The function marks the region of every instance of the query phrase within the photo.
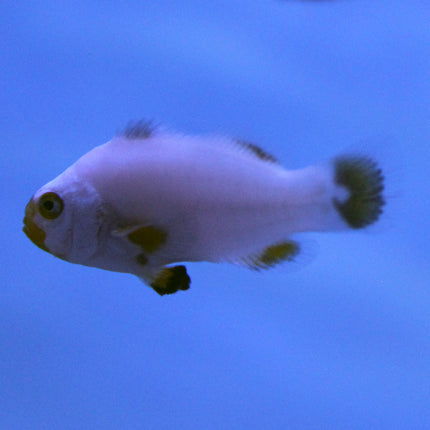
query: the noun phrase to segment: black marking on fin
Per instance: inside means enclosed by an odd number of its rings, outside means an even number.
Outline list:
[[[149,120],[142,119],[137,121],[129,121],[125,128],[118,134],[132,140],[137,139],[147,139],[153,136],[156,129],[156,126],[151,119]]]
[[[346,187],[350,194],[346,201],[342,202],[337,199],[333,200],[334,205],[342,217],[351,228],[358,229],[363,228],[377,221],[382,212],[385,201],[383,196],[384,184],[384,177],[376,162],[369,158],[364,156],[344,156],[335,159],[335,182],[339,185]]]
[[[264,161],[275,163],[277,163],[278,162],[276,158],[270,154],[254,143],[245,140],[237,139],[234,141],[241,146],[243,148],[247,150],[258,158]]]
[[[251,258],[248,262],[249,267],[255,270],[268,269],[273,267],[283,262],[289,261],[293,261],[295,257],[299,254],[300,250],[300,246],[297,242],[290,240],[286,240],[286,241],[267,247],[262,253],[255,257]]]
[[[187,290],[190,286],[191,280],[188,274],[187,275],[186,267],[182,265],[178,265],[180,266],[169,267],[162,270],[153,281],[150,286],[160,295],[171,294],[175,293],[179,290]]]

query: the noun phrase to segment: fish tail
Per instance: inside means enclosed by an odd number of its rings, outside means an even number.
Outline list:
[[[337,197],[333,197],[333,204],[337,212],[350,228],[355,229],[359,229],[364,228],[376,222],[382,213],[385,203],[384,194],[384,176],[381,169],[373,159],[367,156],[357,155],[349,155],[344,156],[340,156],[334,159],[334,181],[336,186],[345,188],[348,193],[347,197],[341,199]]]

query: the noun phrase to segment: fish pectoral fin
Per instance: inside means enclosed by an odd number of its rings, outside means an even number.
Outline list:
[[[110,233],[114,236],[124,238],[133,244],[138,246],[145,252],[150,254],[155,252],[164,245],[167,239],[167,232],[158,226],[150,225],[139,225],[135,226],[130,226],[118,228]]]
[[[242,261],[251,269],[256,270],[269,269],[281,263],[294,261],[301,251],[301,248],[298,242],[291,240],[286,240],[269,246],[259,253],[246,258]]]
[[[186,267],[182,265],[164,268],[149,282],[145,278],[144,282],[149,284],[159,295],[171,294],[175,293],[180,290],[188,290],[190,286],[191,280],[188,274],[187,275]]]

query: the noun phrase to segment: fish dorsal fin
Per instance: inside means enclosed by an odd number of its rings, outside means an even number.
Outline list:
[[[235,139],[234,142],[242,148],[255,156],[261,160],[273,163],[278,163],[278,160],[255,143],[240,139]]]
[[[285,240],[285,241],[276,243],[276,244],[269,246],[259,253],[243,259],[244,264],[252,269],[257,271],[271,268],[281,263],[294,261],[301,251],[301,248],[298,242],[291,240]]]
[[[117,134],[131,140],[141,140],[148,139],[153,136],[157,128],[157,127],[152,120],[141,119],[137,121],[129,121],[125,127]]]

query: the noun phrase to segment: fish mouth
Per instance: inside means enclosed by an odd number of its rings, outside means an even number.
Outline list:
[[[49,252],[49,251],[45,244],[46,234],[44,230],[37,226],[37,224],[32,220],[36,212],[36,207],[35,203],[32,198],[27,205],[25,211],[25,215],[23,221],[24,225],[22,230],[31,241],[42,250]]]

